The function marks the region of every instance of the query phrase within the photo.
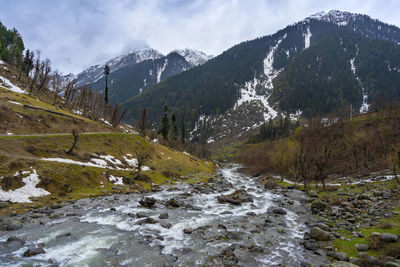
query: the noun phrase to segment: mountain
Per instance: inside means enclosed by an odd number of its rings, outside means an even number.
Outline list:
[[[110,73],[125,67],[142,62],[146,60],[153,59],[157,59],[163,57],[163,54],[149,47],[146,47],[138,49],[134,49],[125,54],[112,59],[102,64],[95,65],[90,67],[77,75],[76,74],[77,84],[78,87],[96,82],[104,76],[103,74],[105,65],[108,65],[110,69]]]
[[[77,75],[77,86],[90,85],[94,90],[102,92],[104,90],[105,78],[103,72],[106,64],[110,67],[109,84],[109,98],[111,102],[122,102],[140,93],[147,88],[153,86],[169,77],[203,64],[213,56],[207,56],[204,52],[189,49],[175,50],[165,56],[153,49],[148,48],[134,50],[129,53],[110,60],[103,64],[90,67],[81,73]]]
[[[213,58],[213,56],[208,55],[201,51],[195,50],[190,49],[186,48],[187,49],[175,50],[171,52],[175,52],[185,58],[186,61],[193,67],[198,66],[203,64],[212,58]]]
[[[331,11],[327,13],[322,12],[309,17],[293,25],[290,25],[274,34],[238,44],[202,65],[168,79],[125,102],[124,107],[128,110],[127,119],[138,118],[141,109],[147,108],[149,121],[158,122],[166,103],[171,113],[175,113],[179,117],[184,117],[194,136],[203,135],[203,140],[211,141],[229,135],[241,135],[260,126],[264,122],[281,114],[295,118],[302,115],[309,118],[343,110],[351,105],[356,108],[355,112],[367,110],[369,105],[375,106],[400,99],[399,76],[400,63],[399,59],[400,29],[364,15],[338,11]]]

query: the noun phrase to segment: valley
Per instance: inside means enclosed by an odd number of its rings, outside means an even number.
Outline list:
[[[0,163],[0,266],[196,266],[393,267],[400,265],[400,28],[361,14],[332,10],[311,15],[272,34],[239,43],[214,57],[195,49],[176,49],[164,54],[148,46],[124,49],[122,54],[85,69],[79,73],[63,74],[53,69],[49,59],[43,59],[40,52],[26,49],[22,38],[16,29],[8,29],[0,23]]]

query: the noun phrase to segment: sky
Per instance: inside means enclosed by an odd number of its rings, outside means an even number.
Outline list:
[[[21,33],[26,47],[32,50],[40,50],[42,58],[50,58],[53,68],[65,74],[78,73],[90,66],[101,63],[135,48],[149,46],[165,54],[175,49],[189,48],[199,50],[214,56],[219,54],[240,42],[271,34],[284,27],[302,20],[307,17],[320,11],[338,10],[366,14],[387,23],[400,26],[400,0],[392,0],[319,0],[110,0],[0,0],[0,20],[7,28],[15,28]]]

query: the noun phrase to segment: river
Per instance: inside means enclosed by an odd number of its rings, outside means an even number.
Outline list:
[[[302,262],[325,263],[327,259],[303,248],[302,243],[304,234],[308,229],[306,222],[311,220],[310,206],[306,203],[307,196],[302,191],[283,189],[265,190],[254,178],[238,172],[239,165],[230,165],[218,170],[218,178],[208,186],[183,184],[164,186],[158,191],[145,194],[124,194],[80,200],[57,209],[43,208],[8,219],[26,221],[23,228],[13,231],[0,231],[0,266],[195,266],[235,265],[242,266],[277,266],[281,264],[288,266],[300,266]],[[217,196],[229,194],[243,188],[254,200],[240,205],[222,204],[217,201]],[[148,209],[140,206],[139,201],[144,197],[151,197],[157,200],[155,207]],[[27,249],[40,246],[44,247],[45,253],[29,257],[22,256]],[[165,202],[172,198],[176,199],[180,206],[175,208],[165,208]],[[25,240],[24,244],[5,241],[11,236],[16,236]],[[270,212],[276,207],[284,211],[279,213]]]

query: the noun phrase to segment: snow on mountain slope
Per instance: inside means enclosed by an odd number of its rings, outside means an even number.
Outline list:
[[[110,60],[105,63],[92,66],[77,75],[77,86],[82,86],[82,85],[94,83],[100,79],[104,76],[103,72],[106,64],[110,67],[110,72],[113,72],[126,66],[132,64],[136,64],[146,60],[153,59],[157,59],[163,57],[164,55],[157,51],[149,47],[143,47],[145,48],[135,49],[131,50],[125,54],[117,57]]]
[[[210,59],[214,57],[209,55],[208,55],[201,51],[189,49],[187,48],[185,49],[179,49],[172,51],[177,53],[183,57],[184,57],[186,61],[192,65],[193,67],[201,65],[208,61]]]

